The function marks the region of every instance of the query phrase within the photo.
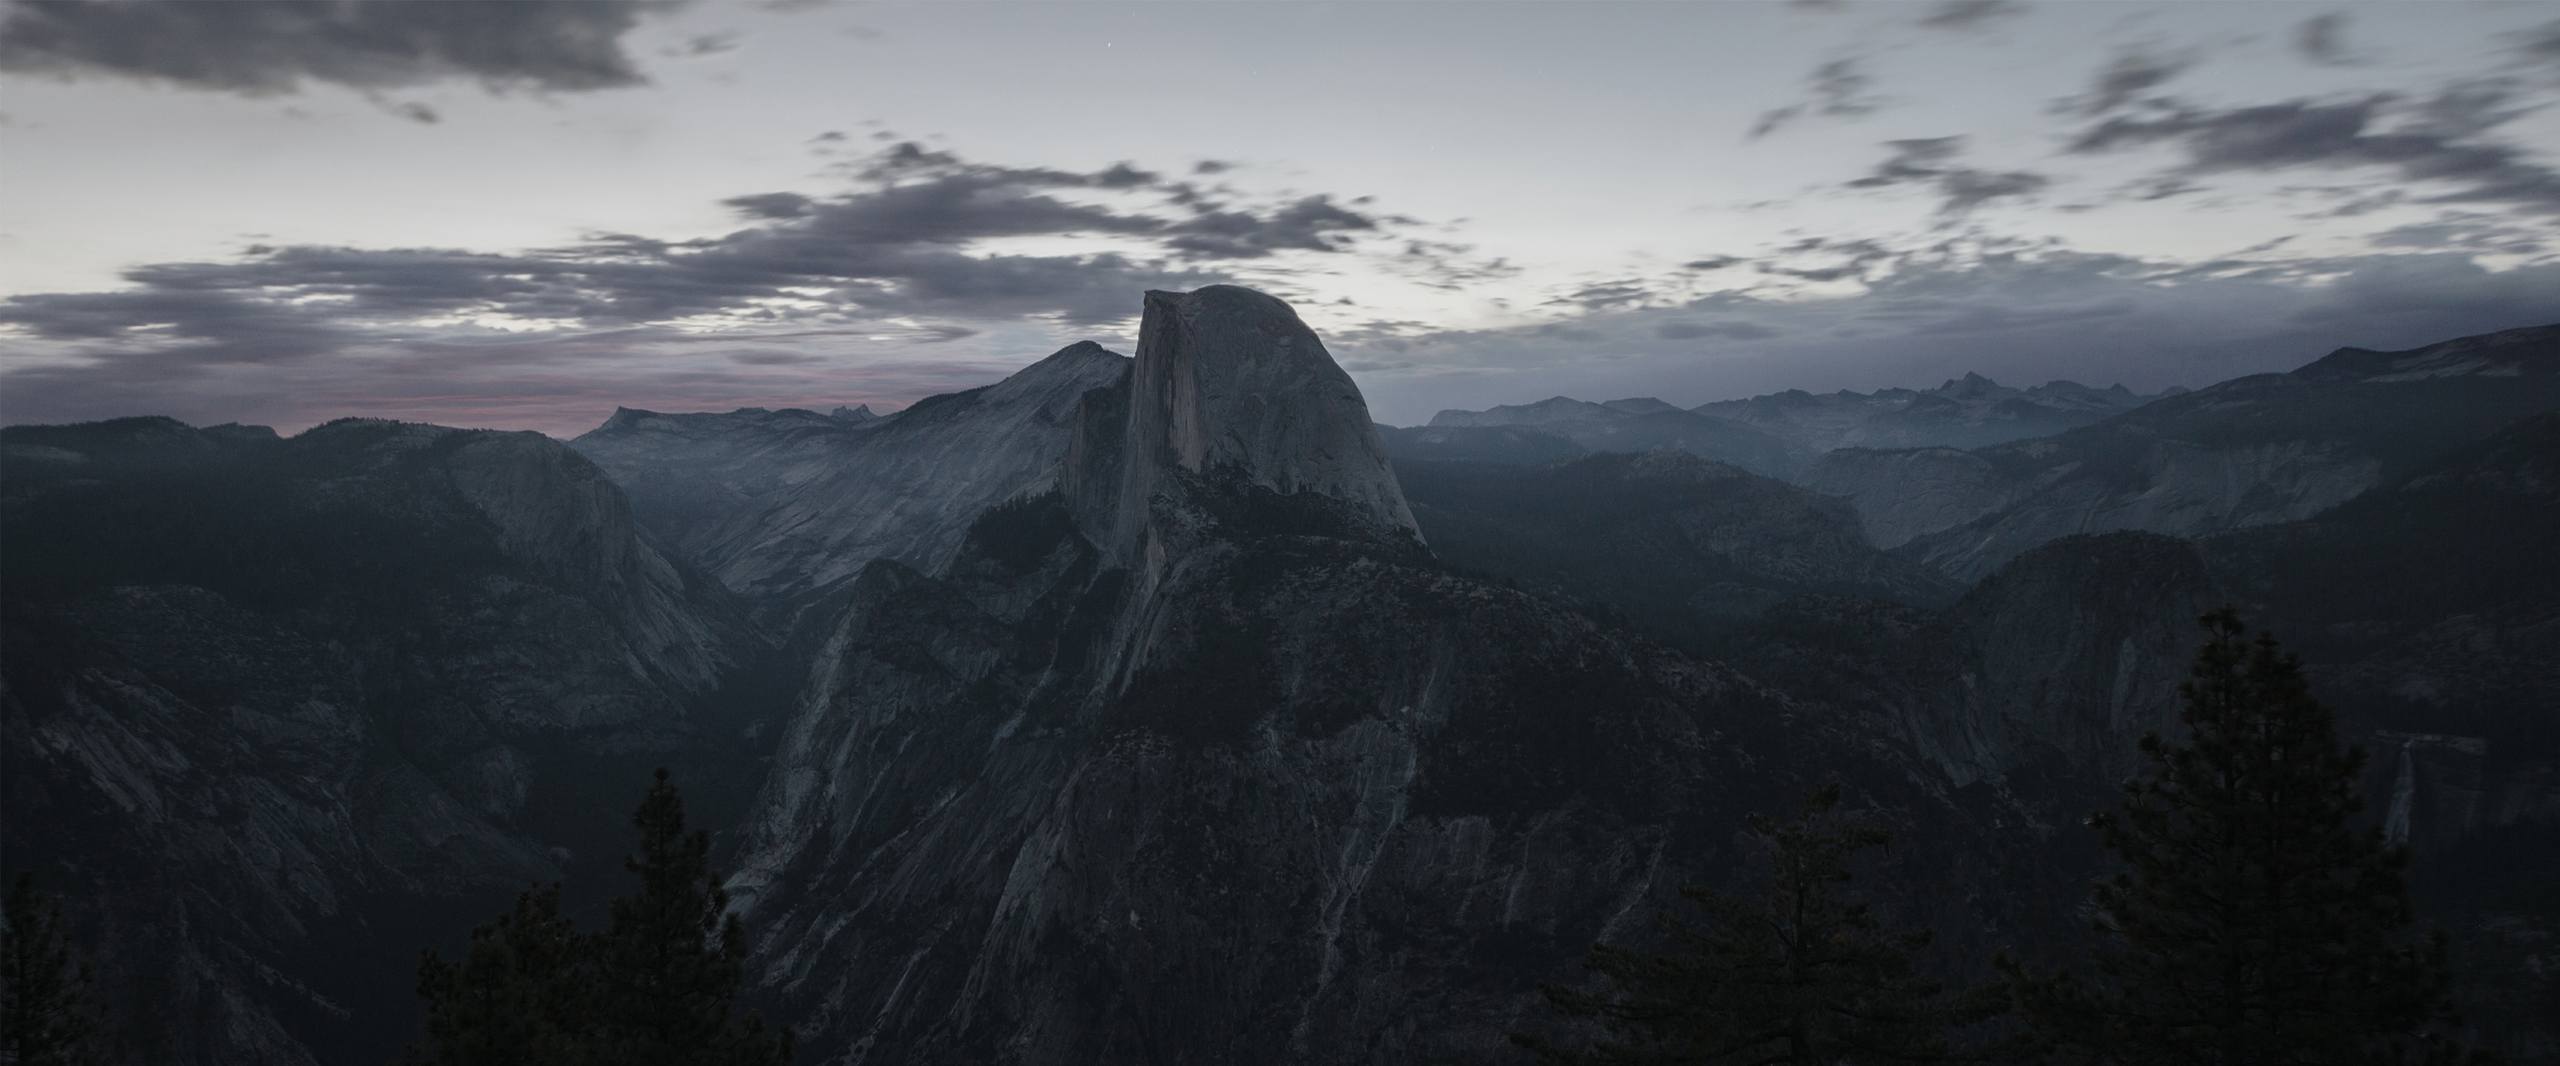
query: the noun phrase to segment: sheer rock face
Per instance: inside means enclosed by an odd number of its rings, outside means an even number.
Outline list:
[[[931,571],[945,563],[978,512],[1009,497],[1046,488],[1066,453],[1084,392],[1114,385],[1127,375],[1129,360],[1090,342],[1073,344],[990,386],[929,398],[891,416],[749,409],[723,414],[662,414],[627,410],[572,443],[630,494],[641,520],[685,558],[749,599],[767,624],[787,625],[801,609],[875,559],[892,559]]]
[[[1285,302],[1234,286],[1212,286],[1189,293],[1150,292],[1146,295],[1138,353],[1130,384],[1116,485],[1111,488],[1107,546],[1126,559],[1147,539],[1153,498],[1178,475],[1257,486],[1284,496],[1311,494],[1337,502],[1336,511],[1354,525],[1385,536],[1418,536],[1418,529],[1387,461],[1385,448],[1356,385]]]

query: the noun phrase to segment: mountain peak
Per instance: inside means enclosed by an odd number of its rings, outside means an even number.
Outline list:
[[[866,403],[853,406],[838,406],[829,411],[829,417],[851,423],[863,423],[875,420],[879,417]]]
[[[2381,351],[2352,347],[2342,348],[2293,372],[2295,376],[2308,379],[2401,382],[2461,376],[2511,377],[2548,375],[2560,370],[2560,324],[2516,329],[2459,338],[2411,350]]]
[[[1285,495],[1310,494],[1328,498],[1356,522],[1381,532],[1419,533],[1392,471],[1380,436],[1357,387],[1288,304],[1266,294],[1234,286],[1216,285],[1186,293],[1151,291],[1145,294],[1139,344],[1130,381],[1112,540],[1123,551],[1137,547],[1151,518],[1151,497],[1169,482],[1184,477],[1240,482]]]

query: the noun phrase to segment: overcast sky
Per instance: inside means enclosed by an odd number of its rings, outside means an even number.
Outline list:
[[[2058,377],[2151,389],[2297,365],[2341,344],[2391,348],[2560,317],[2560,5],[2434,2],[1344,3],[1095,4],[107,2],[0,7],[0,419],[51,422],[144,413],[295,428],[350,414],[577,434],[622,405],[667,410],[905,402],[991,380],[1078,338],[1129,351],[1142,290],[1233,280],[1291,299],[1389,422],[1558,394],[1702,402],[1775,390],[1927,385],[1973,370],[2022,385]]]

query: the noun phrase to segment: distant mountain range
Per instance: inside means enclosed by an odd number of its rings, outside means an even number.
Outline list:
[[[1969,582],[2034,546],[2068,534],[2134,530],[2193,536],[2311,517],[2529,415],[2560,409],[2560,326],[2513,330],[2391,354],[2347,348],[2290,373],[2249,376],[2141,406],[2118,416],[2052,437],[1975,449],[1838,450],[1826,455],[1803,476],[1808,487],[1850,499],[1865,520],[1871,539]]]
[[[2080,820],[2110,797],[2143,730],[2171,727],[2199,610],[2231,602],[2284,637],[2373,760],[2368,790],[2377,826],[2415,849],[2420,902],[2451,931],[2477,1033],[2521,1062],[2560,1057],[2548,943],[2560,933],[2560,568],[2560,327],[2510,331],[2395,353],[2344,350],[2299,369],[2156,398],[2061,383],[2014,391],[1971,376],[1928,391],[1776,395],[1686,411],[1655,400],[1551,401],[1382,428],[1315,334],[1280,300],[1222,286],[1146,296],[1136,357],[1074,344],[997,383],[898,411],[621,412],[576,441],[351,419],[294,435],[152,418],[0,430],[0,855],[49,877],[117,1005],[116,1058],[155,1063],[386,1061],[413,1024],[409,963],[421,945],[449,949],[527,880],[561,878],[590,913],[626,842],[622,817],[650,765],[674,765],[751,931],[754,996],[798,1032],[808,1061],[1507,1061],[1504,1038],[1595,941],[1642,938],[1685,883],[1729,881],[1736,827],[1834,778],[1904,841],[1859,881],[1958,960],[2071,954],[2098,857]]]
[[[1684,409],[1651,397],[1593,403],[1564,397],[1479,411],[1443,410],[1424,427],[1398,430],[1404,449],[1414,456],[1529,461],[1598,452],[1638,452],[1665,448],[1698,454],[1769,476],[1794,477],[1818,456],[1838,448],[1974,447],[2047,435],[2090,424],[2183,390],[2142,397],[2118,385],[2103,390],[2061,380],[2027,389],[2009,388],[1973,373],[1930,390],[1885,389],[1870,393],[1843,391],[1821,395],[1795,390]]]

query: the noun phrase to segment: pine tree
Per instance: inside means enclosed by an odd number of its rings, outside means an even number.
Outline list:
[[[1608,1035],[1585,1047],[1568,1048],[1536,1035],[1514,1034],[1512,1040],[1550,1062],[1795,1064],[1948,1060],[1954,1032],[1997,1015],[2005,1003],[1999,988],[1952,992],[1915,972],[1915,955],[1931,941],[1927,931],[1890,929],[1848,889],[1856,856],[1890,841],[1883,829],[1838,812],[1839,786],[1817,790],[1802,814],[1786,823],[1755,816],[1749,827],[1770,855],[1767,883],[1757,894],[1727,894],[1696,886],[1682,892],[1708,919],[1703,925],[1667,915],[1659,920],[1676,950],[1660,954],[1598,944],[1585,963],[1611,986],[1603,993],[1548,986],[1544,994],[1561,1014],[1594,1023]]]
[[[743,980],[744,934],[708,861],[708,835],[685,830],[682,799],[666,771],[661,769],[634,816],[641,847],[624,865],[641,880],[639,895],[612,900],[608,929],[584,936],[559,912],[559,886],[539,886],[520,897],[513,912],[474,932],[470,949],[458,964],[426,952],[420,963],[418,990],[428,1010],[424,1038],[410,1060],[435,1066],[787,1066],[793,1050],[788,1030],[768,1030],[758,1017],[734,1015],[733,998]]]
[[[596,1006],[592,972],[583,938],[559,911],[559,885],[538,885],[520,895],[513,912],[475,930],[464,959],[449,964],[431,950],[422,955],[417,988],[426,1005],[425,1044],[419,1057],[435,1066],[510,1066],[514,1064],[568,1064],[583,1061]]]
[[[13,882],[0,915],[0,1050],[14,1066],[85,1066],[98,1060],[97,1027],[89,1000],[92,973],[87,963],[76,959],[62,931],[59,910],[35,888],[32,874],[23,874]]]
[[[759,1019],[734,1017],[732,1003],[743,977],[744,931],[736,916],[726,914],[727,896],[708,861],[708,833],[686,830],[682,798],[662,768],[633,818],[641,836],[639,853],[624,864],[641,882],[639,894],[613,901],[609,926],[595,944],[602,1003],[597,1048],[605,1061],[633,1066],[752,1066],[787,1062],[791,1054],[789,1033],[767,1031]]]
[[[2462,1055],[2443,1035],[2451,1023],[2442,937],[2419,937],[2401,874],[2406,857],[2372,829],[2355,827],[2363,753],[2339,746],[2330,712],[2310,696],[2298,662],[2265,633],[2252,640],[2227,608],[2202,618],[2208,635],[2183,686],[2185,740],[2174,743],[2150,734],[2140,742],[2146,770],[2127,785],[2120,810],[2091,820],[2124,869],[2094,890],[2100,948],[2092,975],[2033,976],[2010,964],[2018,996],[2041,1039],[2061,1059],[2101,1063],[2248,1066],[2459,1061]]]

